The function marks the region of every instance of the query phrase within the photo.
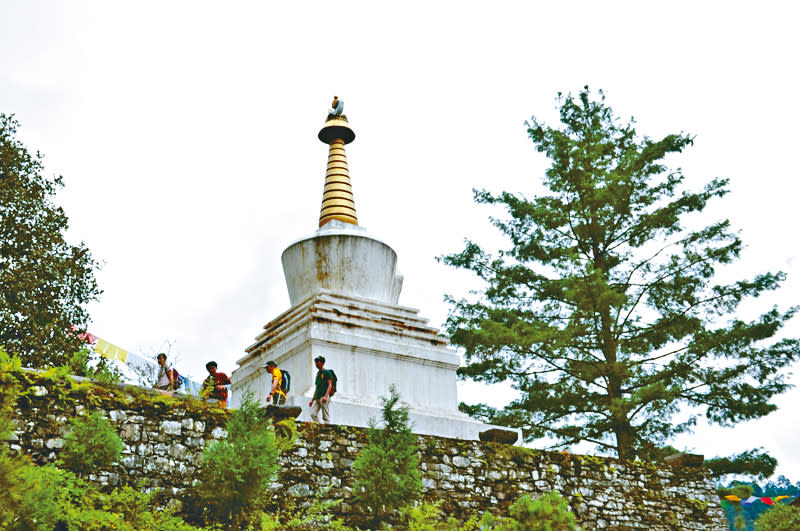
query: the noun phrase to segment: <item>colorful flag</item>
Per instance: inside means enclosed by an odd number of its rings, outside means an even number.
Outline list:
[[[773,500],[771,497],[761,497],[760,500],[764,503],[768,505],[774,505]]]
[[[726,495],[724,498],[727,500],[736,502],[740,502],[741,500],[742,499],[737,496],[733,495]]]
[[[94,347],[95,351],[109,359],[116,359],[124,362],[127,360],[128,352],[121,348],[108,342],[101,338],[98,338]]]

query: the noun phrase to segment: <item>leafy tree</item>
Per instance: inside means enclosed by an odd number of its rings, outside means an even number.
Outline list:
[[[278,465],[277,459],[280,451],[272,425],[262,417],[257,404],[251,394],[244,396],[240,409],[231,411],[226,425],[227,435],[226,439],[212,443],[204,451],[197,493],[205,508],[207,518],[217,523],[230,525],[232,529],[243,529],[249,524],[248,513],[258,516],[258,509],[264,506],[270,494],[270,484],[276,476]]]
[[[560,447],[587,440],[628,459],[691,429],[702,412],[711,422],[727,425],[764,416],[777,408],[769,399],[787,389],[781,370],[798,357],[800,342],[796,339],[771,340],[798,308],[782,311],[775,308],[750,321],[734,317],[740,302],[778,288],[785,274],[769,272],[731,283],[714,283],[716,269],[737,260],[743,244],[725,219],[699,229],[685,228],[684,221],[727,193],[728,180],[714,179],[698,192],[682,191],[683,173],[666,168],[664,157],[682,152],[694,139],[686,134],[671,134],[660,140],[638,137],[632,122],[620,124],[600,91],[598,99],[585,87],[577,97],[559,95],[561,129],[547,127],[534,118],[526,125],[534,146],[552,160],[543,182],[550,192],[530,200],[520,194],[474,191],[477,203],[504,206],[510,217],[491,221],[512,243],[495,258],[469,239],[463,252],[442,257],[444,263],[473,271],[485,284],[474,299],[453,300],[446,326],[454,344],[463,348],[468,365],[459,372],[464,376],[491,383],[511,380],[521,396],[500,411],[483,405],[461,407],[468,413],[497,423],[522,428],[527,440],[551,435]],[[691,413],[683,423],[672,420],[677,411]]]
[[[68,219],[63,210],[52,203],[55,193],[63,185],[61,177],[50,178],[43,176],[42,154],[31,154],[15,137],[18,123],[12,115],[0,114],[0,340],[9,354],[19,355],[26,366],[41,367],[65,364],[73,353],[80,349],[82,342],[71,330],[72,326],[84,328],[89,317],[83,306],[100,295],[94,276],[97,265],[83,243],[72,245],[65,241],[64,234],[68,226]]]
[[[763,513],[756,521],[755,527],[757,531],[795,531],[800,529],[800,508],[793,506],[781,504],[777,504]]]
[[[122,450],[122,442],[112,425],[96,410],[88,415],[74,418],[71,422],[71,429],[65,438],[65,442],[60,457],[65,467],[82,477],[95,473],[101,469],[109,466],[114,462],[118,460]]]
[[[412,433],[409,421],[408,407],[398,406],[400,397],[394,385],[391,385],[389,398],[382,398],[382,428],[378,428],[374,419],[370,421],[369,436],[369,443],[360,453],[353,464],[353,475],[354,481],[353,492],[356,499],[366,510],[367,514],[376,522],[381,522],[398,509],[411,503],[418,497],[422,487],[416,436]]]

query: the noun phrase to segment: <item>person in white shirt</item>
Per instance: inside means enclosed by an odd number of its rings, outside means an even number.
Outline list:
[[[159,366],[159,370],[157,382],[154,387],[157,389],[171,391],[175,389],[174,373],[166,362],[166,354],[160,352],[157,356],[157,361]]]

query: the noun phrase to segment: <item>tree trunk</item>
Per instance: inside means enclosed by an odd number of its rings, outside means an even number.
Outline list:
[[[634,440],[630,424],[626,418],[625,420],[615,423],[614,430],[616,436],[618,456],[621,459],[625,459],[629,460],[635,457],[633,446],[633,442]]]

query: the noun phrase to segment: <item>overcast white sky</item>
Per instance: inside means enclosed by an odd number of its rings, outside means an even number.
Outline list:
[[[744,310],[798,304],[800,269],[797,232],[798,153],[798,14],[793,2],[670,2],[658,7],[648,2],[400,2],[277,3],[131,2],[0,2],[0,112],[16,114],[22,125],[18,138],[44,155],[47,172],[64,175],[66,187],[57,199],[71,218],[70,238],[84,241],[104,265],[97,277],[105,294],[91,308],[92,332],[126,349],[148,355],[173,342],[181,372],[200,380],[206,360],[215,359],[228,374],[262,326],[290,306],[279,259],[287,243],[316,230],[327,151],[316,137],[333,94],[339,95],[358,138],[347,150],[360,223],[396,249],[405,284],[400,303],[417,308],[438,327],[447,315],[443,294],[466,295],[471,276],[438,265],[435,256],[459,250],[466,235],[496,248],[503,245],[487,221],[489,211],[472,203],[472,187],[535,194],[547,161],[533,149],[522,123],[533,114],[556,125],[555,93],[579,90],[584,84],[603,89],[619,117],[636,116],[640,133],[653,137],[683,131],[697,135],[694,147],[670,163],[683,168],[689,185],[697,188],[714,176],[730,177],[732,193],[713,208],[713,215],[730,217],[748,246],[732,272],[742,277],[780,268],[791,276],[783,288]],[[780,460],[778,472],[800,482],[800,432],[797,428],[798,389],[776,399],[782,410],[766,418],[729,429],[704,429],[675,443],[713,457],[762,446]],[[460,398],[473,402],[496,392],[465,384]],[[788,333],[800,335],[797,318]]]

